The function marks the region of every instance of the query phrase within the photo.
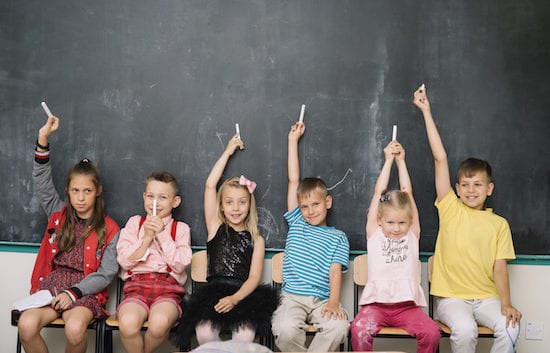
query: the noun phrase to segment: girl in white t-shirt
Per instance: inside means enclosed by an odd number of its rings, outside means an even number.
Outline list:
[[[405,149],[396,141],[391,141],[384,150],[385,161],[375,186],[374,194],[369,208],[366,227],[368,256],[368,280],[359,302],[362,307],[351,325],[352,347],[354,351],[372,351],[373,339],[382,327],[401,327],[418,340],[418,353],[429,353],[436,352],[440,337],[439,327],[435,323],[421,308],[427,304],[420,282],[420,273],[418,264],[419,254],[419,241],[420,229],[418,211],[412,193],[412,187],[405,161]],[[400,190],[385,191],[389,181],[392,165],[395,160],[399,175]]]

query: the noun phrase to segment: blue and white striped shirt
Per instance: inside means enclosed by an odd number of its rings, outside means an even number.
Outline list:
[[[282,290],[289,293],[307,296],[312,296],[324,300],[328,299],[330,295],[330,285],[329,278],[330,266],[334,263],[341,264],[343,272],[347,272],[349,256],[349,243],[345,233],[333,227],[325,226],[314,226],[307,223],[302,216],[299,207],[285,214],[285,218],[289,226],[285,249],[283,264],[283,283]]]

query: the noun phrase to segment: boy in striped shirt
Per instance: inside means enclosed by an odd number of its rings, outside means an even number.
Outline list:
[[[349,327],[347,314],[340,304],[342,273],[348,270],[349,244],[345,233],[327,225],[326,216],[332,205],[332,198],[328,193],[325,183],[320,178],[305,178],[300,182],[298,142],[305,130],[305,125],[300,121],[291,126],[288,138],[288,186],[287,201],[288,211],[285,216],[289,226],[283,263],[283,280],[281,304],[273,315],[272,328],[277,346],[282,351],[323,352],[336,351],[338,347],[346,338]],[[308,323],[314,324],[318,331],[307,349],[305,345],[305,329]]]

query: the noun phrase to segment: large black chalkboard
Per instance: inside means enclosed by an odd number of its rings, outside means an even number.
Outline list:
[[[142,212],[143,179],[153,170],[169,170],[180,180],[184,202],[175,215],[191,225],[194,245],[205,244],[205,231],[202,207],[203,182],[238,122],[247,148],[232,159],[225,176],[245,174],[259,183],[256,195],[259,202],[261,230],[271,249],[285,246],[286,146],[288,127],[297,120],[301,104],[306,103],[306,133],[300,144],[303,175],[321,176],[332,189],[335,204],[328,221],[348,234],[353,250],[365,249],[364,226],[366,209],[383,156],[382,149],[391,138],[392,124],[399,125],[399,140],[404,144],[420,212],[423,232],[421,250],[433,251],[438,221],[434,207],[433,165],[420,114],[411,103],[412,92],[421,82],[427,85],[433,112],[448,150],[452,170],[464,157],[475,156],[492,161],[496,188],[490,204],[510,222],[518,254],[550,254],[550,179],[548,137],[550,130],[550,4],[547,0],[451,1],[344,0],[256,1],[207,0],[183,1],[112,0],[87,2],[73,1],[4,0],[0,4],[0,179],[0,240],[38,243],[47,220],[32,195],[32,150],[38,129],[46,119],[39,103],[44,100],[61,120],[61,129],[51,140],[56,184],[61,191],[68,168],[82,157],[90,157],[103,171],[108,211],[122,226],[131,215]]]

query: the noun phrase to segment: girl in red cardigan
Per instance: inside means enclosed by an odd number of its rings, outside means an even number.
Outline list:
[[[59,121],[58,117],[50,117],[40,130],[36,144],[33,172],[34,191],[41,203],[42,208],[50,217],[38,254],[31,279],[31,293],[44,289],[49,290],[54,298],[50,305],[26,310],[22,313],[18,323],[18,329],[22,344],[27,353],[48,351],[46,344],[40,334],[42,328],[60,316],[65,320],[66,352],[84,353],[86,349],[87,327],[92,320],[102,318],[106,315],[107,287],[116,276],[118,269],[116,258],[116,244],[119,228],[115,221],[105,215],[103,193],[99,171],[89,160],[84,159],[72,167],[68,175],[65,191],[65,203],[58,195],[53,184],[49,154],[48,137],[59,128]]]

